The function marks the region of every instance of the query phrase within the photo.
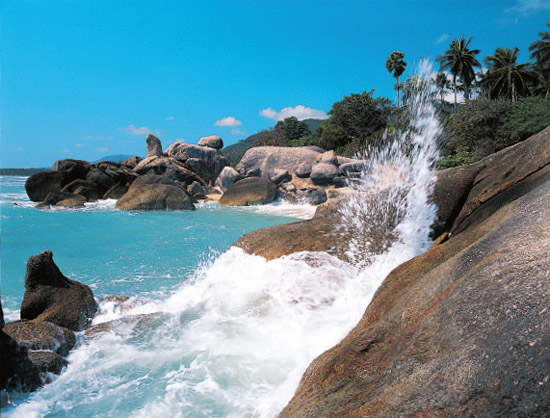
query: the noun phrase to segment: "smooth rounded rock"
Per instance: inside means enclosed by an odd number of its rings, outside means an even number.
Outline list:
[[[245,206],[257,204],[264,204],[271,203],[276,197],[277,192],[275,184],[270,181],[260,177],[249,177],[237,182],[222,195],[219,201],[222,204],[230,206]]]

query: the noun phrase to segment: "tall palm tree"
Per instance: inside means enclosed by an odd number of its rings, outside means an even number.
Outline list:
[[[447,74],[443,72],[438,72],[434,80],[434,84],[438,91],[440,96],[441,104],[444,105],[444,99],[445,91],[450,85],[449,81],[447,78]]]
[[[531,63],[516,64],[519,50],[516,46],[513,49],[500,47],[495,50],[495,54],[484,57],[487,64],[488,70],[482,77],[482,84],[488,88],[489,94],[491,98],[505,97],[510,98],[512,102],[516,102],[518,97],[530,94],[528,83],[534,79],[534,75],[531,70]]]
[[[464,90],[464,95],[466,99],[470,99],[470,87],[475,80],[475,67],[481,68],[481,65],[475,57],[481,51],[476,49],[470,50],[469,45],[473,38],[466,41],[463,34],[459,40],[454,39],[449,45],[449,49],[445,51],[444,55],[435,58],[440,64],[440,70],[448,70],[453,76],[453,80],[455,99],[455,110],[457,101],[457,79],[461,80]]]
[[[386,68],[389,73],[391,73],[396,80],[395,86],[397,94],[397,105],[399,108],[399,77],[404,73],[407,63],[403,59],[405,55],[403,52],[397,51],[393,51],[388,58],[386,62]]]
[[[529,50],[531,52],[530,57],[531,59],[535,59],[534,69],[538,76],[538,85],[535,86],[535,94],[539,94],[548,97],[550,94],[550,31],[540,32],[539,35],[541,39],[534,42],[530,45]],[[550,22],[545,26],[550,27]]]

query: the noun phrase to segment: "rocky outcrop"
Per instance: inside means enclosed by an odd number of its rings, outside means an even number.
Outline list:
[[[48,321],[74,331],[81,331],[89,324],[98,308],[92,293],[88,286],[65,277],[54,262],[52,251],[46,250],[38,254],[30,257],[27,264],[27,270],[25,278],[25,291],[20,313],[21,319]]]
[[[66,178],[63,172],[55,171],[47,171],[33,174],[25,181],[25,189],[30,200],[34,202],[42,202],[49,193],[52,192],[60,191],[66,183]]]
[[[312,170],[310,174],[310,177],[314,184],[319,185],[325,185],[329,184],[333,182],[335,177],[339,175],[339,170],[337,166],[331,163],[324,162],[320,162],[312,167]]]
[[[245,206],[257,204],[265,204],[270,203],[276,198],[277,192],[275,184],[268,180],[258,177],[249,177],[234,183],[221,197],[219,201],[222,204],[230,206]]]
[[[231,167],[225,167],[220,173],[217,179],[216,178],[215,186],[220,188],[222,191],[226,191],[228,189],[236,182],[243,178],[241,174]]]
[[[19,346],[29,350],[52,351],[62,356],[66,356],[76,343],[74,332],[66,328],[58,326],[51,322],[36,320],[19,320],[8,323],[3,327],[3,331],[17,342]]]
[[[147,134],[146,137],[146,158],[156,157],[160,157],[163,155],[162,146],[160,140],[155,136],[151,134]]]
[[[218,150],[222,149],[224,145],[222,138],[218,136],[214,135],[209,135],[211,136],[201,137],[198,143],[199,146],[212,148]]]
[[[316,147],[284,147],[262,146],[248,149],[236,168],[242,175],[249,176],[251,172],[258,170],[260,175],[269,179],[273,176],[275,170],[286,170],[291,174],[295,174],[299,167],[304,164],[311,166],[315,164],[317,160],[324,150]]]
[[[202,178],[207,183],[214,184],[216,179],[223,168],[229,165],[229,160],[218,151],[220,150],[210,147],[187,144],[179,142],[176,142],[166,149],[165,154],[170,157],[184,161],[190,158],[197,158],[202,160],[205,162],[208,172],[209,178]]]
[[[385,279],[359,323],[338,345],[324,353],[309,366],[293,399],[281,413],[281,417],[361,417],[416,416],[421,417],[474,416],[546,416],[550,407],[548,365],[550,361],[550,283],[548,276],[550,263],[550,127],[528,140],[495,154],[475,165],[440,174],[434,199],[441,199],[440,228],[446,231],[427,252],[399,266]]]
[[[191,170],[183,163],[171,157],[152,157],[141,161],[135,168],[134,171],[141,176],[147,174],[153,174],[162,176],[168,179],[184,183],[188,185],[196,181],[202,184],[205,184],[204,180]]]
[[[116,208],[122,210],[192,210],[195,208],[192,200],[186,192],[186,187],[185,183],[180,183],[165,177],[152,174],[148,174],[140,177],[131,185],[128,191],[116,202]]]

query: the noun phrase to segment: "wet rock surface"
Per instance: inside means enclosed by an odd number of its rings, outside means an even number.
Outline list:
[[[265,204],[270,203],[276,198],[277,192],[275,184],[268,180],[258,177],[250,177],[236,182],[222,195],[219,201],[222,204],[230,206],[245,206],[257,204]]]

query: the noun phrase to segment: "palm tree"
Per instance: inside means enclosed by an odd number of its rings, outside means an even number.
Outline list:
[[[482,68],[480,64],[475,57],[481,50],[470,50],[469,47],[472,38],[466,41],[463,34],[459,40],[454,39],[450,44],[444,55],[436,58],[440,65],[441,70],[447,69],[453,76],[453,80],[455,99],[455,110],[457,101],[457,78],[461,80],[464,90],[464,95],[466,99],[470,99],[470,87],[475,80],[475,74],[474,67]]]
[[[397,51],[393,51],[388,58],[386,62],[386,68],[389,73],[391,73],[396,80],[397,101],[397,105],[399,108],[399,77],[404,73],[407,63],[403,59],[405,55],[403,52]]]
[[[444,105],[444,99],[445,91],[448,87],[449,89],[450,84],[447,78],[447,74],[443,72],[438,72],[434,80],[435,87],[436,87],[438,91],[440,96],[441,104]]]
[[[510,98],[513,102],[517,102],[517,97],[530,94],[528,83],[534,79],[534,75],[531,70],[531,63],[516,64],[519,50],[516,46],[512,49],[499,47],[495,50],[495,54],[484,57],[487,64],[488,70],[482,77],[482,84],[487,87],[491,98],[505,97]]]
[[[550,93],[550,32],[546,31],[547,32],[540,32],[539,35],[541,39],[534,42],[530,45],[529,50],[531,52],[530,57],[531,59],[535,59],[534,70],[538,76],[540,82],[535,87],[535,94],[539,94],[548,97]],[[550,27],[550,22],[545,26]]]

